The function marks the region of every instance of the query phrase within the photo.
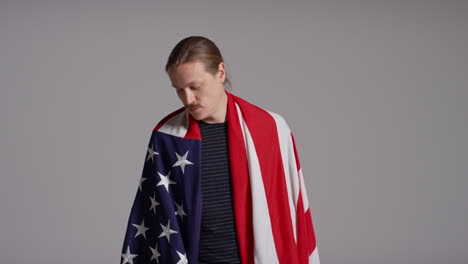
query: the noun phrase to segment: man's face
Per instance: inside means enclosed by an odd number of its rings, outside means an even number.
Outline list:
[[[225,78],[224,64],[220,63],[217,74],[213,75],[206,71],[203,63],[199,61],[191,61],[169,69],[168,74],[173,86],[176,90],[177,94],[184,106],[196,120],[206,121],[209,123],[215,121],[215,117],[219,115],[219,113],[225,111],[225,104],[223,105],[223,98],[225,94],[223,83]]]

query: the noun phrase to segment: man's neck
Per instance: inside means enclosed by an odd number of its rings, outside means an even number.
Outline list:
[[[223,94],[217,113],[211,118],[206,120],[201,120],[205,123],[213,124],[214,123],[222,123],[226,122],[227,105],[228,101],[228,97],[226,93],[224,91]]]

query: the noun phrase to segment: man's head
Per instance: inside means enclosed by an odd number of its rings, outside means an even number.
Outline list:
[[[208,123],[213,123],[224,122],[225,118],[227,98],[224,88],[224,83],[230,83],[226,75],[225,65],[219,50],[213,42],[203,37],[193,36],[181,40],[174,48],[170,55],[166,65],[166,69],[172,84],[184,106],[196,120],[201,120]]]

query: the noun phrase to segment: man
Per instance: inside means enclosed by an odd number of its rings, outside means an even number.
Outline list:
[[[192,36],[182,40],[173,48],[166,65],[166,71],[183,107],[166,116],[154,128],[148,147],[142,176],[128,222],[122,253],[121,263],[284,263],[319,263],[319,259],[305,185],[293,136],[286,122],[279,114],[262,109],[226,91],[224,85],[229,82],[223,59],[216,45],[206,37]]]

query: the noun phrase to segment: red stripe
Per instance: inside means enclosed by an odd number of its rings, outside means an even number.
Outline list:
[[[313,224],[310,208],[305,212],[305,217],[307,230],[308,238],[308,245],[309,255],[315,250],[316,246],[316,241]]]
[[[266,111],[238,97],[233,96],[239,105],[252,137],[257,153],[269,210],[274,240],[278,258],[280,263],[299,263],[296,244],[294,239],[292,223],[288,199],[288,195],[285,178],[281,153],[279,145],[278,132],[274,118]]]
[[[300,263],[308,263],[308,256],[310,255],[309,250],[309,245],[308,241],[309,237],[307,225],[307,222],[305,216],[301,191],[300,190],[298,199],[297,210],[296,226],[297,230],[297,240],[298,250],[300,261]]]
[[[189,121],[188,130],[184,138],[188,139],[192,139],[201,140],[201,134],[198,122],[193,117],[191,114],[188,114],[189,118]]]
[[[254,263],[254,242],[252,220],[252,201],[246,151],[241,128],[239,122],[239,120],[233,98],[230,93],[226,91],[228,98],[227,117],[228,133],[229,155],[232,179],[233,197],[233,202],[235,221],[239,247],[241,262],[247,264]]]

